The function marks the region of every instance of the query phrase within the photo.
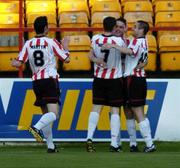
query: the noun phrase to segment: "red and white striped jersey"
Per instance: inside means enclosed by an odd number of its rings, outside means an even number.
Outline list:
[[[56,56],[62,61],[63,61],[69,57],[69,52],[65,51],[62,46],[57,40],[46,37],[40,37],[36,38],[36,37],[26,41],[26,42],[18,56],[18,60],[21,61],[25,62],[28,60],[29,60],[30,66],[33,74],[32,79],[35,80],[43,79],[48,78],[58,78],[59,76],[58,72],[57,74],[56,64],[56,60],[55,56]]]
[[[124,47],[125,45],[124,40],[123,42],[122,38],[111,35],[112,36],[106,36],[102,34],[99,34],[92,37],[92,47],[95,57],[99,58],[103,58],[107,65],[105,68],[100,66],[95,63],[94,64],[94,76],[98,78],[111,79],[113,79],[122,77],[122,70],[121,55],[120,51],[114,48],[103,50],[101,48],[103,44],[115,44]]]
[[[147,56],[148,51],[148,49],[147,42],[145,38],[135,38],[131,40],[129,45],[128,48],[129,48],[133,51],[133,55],[126,55],[125,62],[125,68],[124,77],[129,76],[144,77],[146,76],[144,68],[138,69],[136,67],[138,64],[141,59],[142,61],[142,57],[145,55]],[[147,58],[146,56],[146,60]]]
[[[123,54],[121,55],[122,65],[122,69],[124,75],[125,69],[125,62],[126,54],[121,53]],[[124,41],[126,45],[127,48],[130,43],[130,39],[128,38],[122,37],[122,38]]]

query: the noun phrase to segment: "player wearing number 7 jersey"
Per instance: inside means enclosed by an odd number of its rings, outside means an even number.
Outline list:
[[[115,44],[122,47],[126,45],[121,38],[113,36],[112,33],[116,25],[116,19],[112,17],[108,17],[103,20],[104,33],[93,36],[92,41],[92,48],[90,52],[90,60],[94,62],[94,69],[93,92],[93,106],[89,116],[88,128],[87,141],[87,152],[94,152],[95,148],[92,143],[93,136],[99,119],[100,113],[104,105],[111,107],[111,117],[110,121],[111,129],[111,139],[110,152],[120,152],[120,148],[118,144],[118,138],[120,126],[119,107],[123,104],[122,85],[122,74],[121,53],[117,49],[103,50],[102,48],[103,44]]]
[[[47,17],[44,16],[36,18],[34,24],[34,28],[36,32],[36,36],[26,42],[22,49],[22,50],[19,54],[18,58],[12,61],[12,66],[19,68],[23,62],[24,64],[28,59],[32,71],[33,89],[36,96],[36,100],[34,106],[40,106],[43,114],[39,121],[33,126],[29,126],[29,132],[35,137],[38,142],[43,142],[43,137],[40,131],[42,131],[47,143],[48,153],[52,153],[57,152],[56,146],[54,145],[52,135],[52,131],[51,124],[57,119],[59,110],[60,93],[58,81],[59,76],[57,72],[56,65],[56,60],[55,55],[59,59],[64,62],[69,62],[69,58],[68,45],[69,40],[64,38],[63,45],[56,41],[47,37],[46,36],[48,32],[48,26]]]

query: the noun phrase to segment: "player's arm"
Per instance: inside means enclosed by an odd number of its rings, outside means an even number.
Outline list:
[[[97,58],[94,53],[92,48],[89,53],[89,58],[90,60],[98,65],[103,66],[103,67],[106,66],[106,63],[105,63],[103,58]]]
[[[141,54],[141,56],[139,60],[138,65],[137,64],[136,69],[140,69],[145,67],[147,65],[148,61],[148,50],[144,50]]]
[[[69,36],[65,36],[61,41],[61,43],[63,47],[64,50],[68,51],[69,49],[70,37]]]
[[[70,38],[71,37],[67,36],[65,37],[61,40],[61,44],[62,44],[64,50],[68,52],[66,53],[69,53],[69,48]],[[70,61],[70,57],[68,56],[65,60],[64,62],[67,63],[71,62]]]
[[[129,55],[133,55],[133,51],[129,48],[125,47],[122,47],[118,45],[114,44],[105,44],[104,43],[103,48],[107,49],[114,48],[118,50],[122,53]]]
[[[27,44],[26,42],[25,45],[23,47],[21,52],[19,53],[18,58],[13,59],[11,63],[11,66],[18,68],[20,68],[24,62],[25,63],[28,59],[28,55]]]
[[[66,48],[67,47],[68,41],[68,39],[66,39],[63,43],[63,45],[59,43],[56,39],[54,39],[52,45],[53,51],[54,53],[58,58],[59,59],[63,62],[68,63],[70,62],[70,58],[69,51],[64,49],[63,46],[64,44]]]

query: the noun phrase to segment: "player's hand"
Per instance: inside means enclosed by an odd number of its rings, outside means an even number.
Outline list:
[[[136,69],[140,69],[144,68],[147,64],[147,62],[139,62],[137,66],[136,65]]]
[[[70,57],[69,57],[63,62],[66,63],[70,63]]]
[[[64,50],[68,50],[68,48],[70,41],[70,37],[69,36],[65,36],[61,41],[62,47],[63,45]]]
[[[104,59],[100,58],[97,58],[95,62],[97,65],[104,68],[108,66],[107,65],[105,61],[104,63]]]
[[[11,63],[12,66],[18,68],[22,65],[22,62],[18,61],[17,59],[13,59]]]
[[[109,49],[113,48],[114,46],[111,44],[104,44],[101,48],[102,50]]]

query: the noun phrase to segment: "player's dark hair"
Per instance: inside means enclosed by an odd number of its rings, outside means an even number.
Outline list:
[[[147,34],[149,30],[149,26],[148,22],[141,20],[140,20],[136,22],[139,23],[139,28],[142,29],[143,29],[144,33],[145,36]]]
[[[116,21],[119,21],[124,23],[124,25],[127,25],[127,23],[126,19],[122,18],[124,17],[118,17],[120,18],[116,19]]]
[[[45,16],[39,16],[41,17],[37,17],[34,22],[34,27],[36,34],[40,34],[44,33],[45,26],[49,26],[48,25],[47,17]]]
[[[116,24],[116,19],[113,17],[106,17],[103,21],[103,27],[105,32],[112,32],[113,29]]]

